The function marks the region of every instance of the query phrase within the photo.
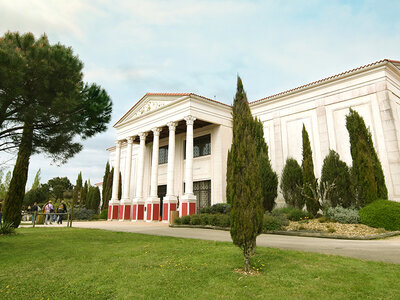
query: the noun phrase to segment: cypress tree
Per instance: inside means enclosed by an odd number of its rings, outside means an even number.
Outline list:
[[[352,158],[352,180],[356,186],[355,188],[358,192],[359,202],[362,207],[379,198],[384,199],[388,199],[388,194],[383,171],[382,166],[373,145],[371,132],[366,126],[363,118],[355,110],[351,109],[349,113],[346,117],[346,127],[349,133],[351,154]]]
[[[346,208],[356,204],[353,200],[351,189],[350,171],[346,163],[341,160],[339,154],[333,150],[330,150],[329,154],[324,158],[321,174],[321,184],[320,188],[322,193],[324,192],[324,188],[329,188],[325,185],[333,186],[334,187],[328,191],[327,197],[332,207],[341,206]]]
[[[233,132],[232,145],[228,154],[229,160],[227,167],[227,194],[228,202],[232,204],[231,217],[231,228],[230,230],[233,243],[242,249],[244,257],[244,269],[247,273],[250,269],[250,256],[254,253],[256,245],[256,237],[261,233],[263,216],[263,201],[259,171],[256,143],[254,138],[255,122],[251,114],[246,95],[240,77],[237,78],[237,90],[232,109],[233,111]]]
[[[282,171],[280,187],[285,201],[288,206],[295,207],[299,209],[303,209],[305,203],[304,198],[302,195],[301,190],[303,186],[303,179],[302,170],[300,166],[297,161],[293,158],[287,158],[285,165]]]
[[[107,161],[105,169],[105,174],[104,172],[103,180],[102,191],[103,199],[105,199],[105,196],[107,192],[106,189],[107,191],[107,184],[108,176],[110,172],[110,165],[108,161]],[[103,201],[104,203],[104,200]]]
[[[108,174],[106,182],[105,190],[103,196],[103,204],[102,208],[104,209],[108,209],[108,204],[111,198],[112,193],[113,177],[114,172],[114,168],[111,168],[111,170]]]
[[[78,175],[76,182],[76,184],[74,188],[73,195],[73,205],[75,205],[78,201],[80,191],[81,193],[82,187],[82,174],[81,171]]]
[[[99,187],[96,186],[94,189],[92,201],[92,209],[94,209],[96,213],[98,212],[101,199],[100,191]]]
[[[119,179],[118,194],[118,199],[121,200],[122,192],[122,176],[120,171],[119,173]]]
[[[266,142],[265,142],[263,125],[260,120],[256,119],[255,122],[255,136],[257,156],[258,156],[259,170],[263,199],[263,203],[264,211],[272,211],[275,205],[275,200],[277,196],[278,178],[277,174],[273,171],[268,155],[268,146]]]
[[[302,154],[303,158],[302,163],[303,185],[304,196],[307,209],[308,212],[315,216],[317,214],[320,207],[319,203],[319,199],[315,199],[313,191],[316,191],[317,187],[317,182],[314,174],[314,170],[311,147],[307,130],[306,131],[305,127],[303,123],[302,135],[303,147]]]
[[[81,189],[81,197],[80,206],[86,206],[86,203],[88,191],[88,183],[89,182],[85,181],[84,185]]]

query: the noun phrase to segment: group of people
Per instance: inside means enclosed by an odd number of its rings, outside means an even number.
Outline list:
[[[39,211],[43,210],[45,215],[45,223],[43,224],[47,225],[48,223],[52,224],[53,222],[57,221],[57,224],[62,224],[63,217],[62,213],[67,213],[67,207],[63,199],[60,204],[55,208],[51,201],[48,201],[48,203],[44,205],[42,210],[39,205],[38,207],[36,201],[33,206],[28,206],[28,212],[33,214],[32,215],[32,223],[34,222],[35,214],[36,211],[36,215]]]

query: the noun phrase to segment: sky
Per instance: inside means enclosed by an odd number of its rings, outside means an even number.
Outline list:
[[[31,32],[37,37],[46,32],[51,43],[60,43],[72,47],[84,64],[84,80],[90,83],[94,82],[106,89],[113,102],[112,118],[107,131],[83,142],[84,150],[60,167],[42,154],[31,157],[27,187],[31,187],[36,171],[41,168],[41,184],[52,178],[67,176],[74,185],[80,170],[84,180],[90,179],[92,184],[102,181],[105,166],[108,156],[107,148],[114,145],[116,132],[112,125],[147,92],[191,92],[229,104],[233,102],[237,74],[241,76],[250,102],[255,100],[348,70],[386,58],[400,61],[400,1],[393,0],[367,1],[312,1],[258,1],[178,0],[158,1],[117,0],[113,1],[43,0],[28,1],[18,0],[0,0],[0,36],[8,31]],[[0,153],[0,165],[11,171],[15,157]]]

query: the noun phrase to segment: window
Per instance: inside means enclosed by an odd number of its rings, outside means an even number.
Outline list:
[[[211,153],[211,136],[210,134],[199,137],[193,139],[193,156],[194,158],[202,156],[210,155]],[[185,140],[184,147],[184,159],[186,159],[186,142]]]
[[[159,164],[163,164],[168,163],[168,145],[164,146],[159,148]]]
[[[211,206],[211,180],[205,180],[207,181],[202,181],[194,182],[193,185],[193,192],[197,199],[197,211],[199,212],[202,208]]]

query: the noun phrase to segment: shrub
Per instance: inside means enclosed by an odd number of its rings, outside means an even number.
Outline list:
[[[330,150],[329,154],[324,158],[321,174],[321,194],[324,194],[324,188],[331,189],[327,193],[326,197],[331,207],[335,207],[339,205],[346,208],[352,205],[356,205],[354,196],[352,198],[351,187],[350,172],[348,167],[344,161],[340,160],[339,154],[334,151],[335,150]]]
[[[182,223],[182,219],[178,217],[179,218],[174,219],[174,224],[177,225],[181,225]]]
[[[91,220],[99,220],[100,219],[100,215],[98,214],[93,214],[91,218]]]
[[[360,222],[360,216],[357,209],[351,208],[344,208],[340,206],[335,206],[337,207],[331,207],[327,209],[326,213],[326,217],[340,223],[347,224],[356,224]]]
[[[4,222],[2,223],[0,223],[0,235],[8,235],[13,234],[15,233],[15,229],[12,223]]]
[[[217,223],[218,225],[216,226],[225,227],[229,227],[230,225],[230,216],[225,214],[220,214],[216,215],[217,217]]]
[[[302,169],[296,160],[292,158],[288,158],[283,169],[281,177],[280,189],[281,189],[283,196],[287,205],[295,207],[302,209],[304,205],[304,201],[301,192],[301,188],[303,185]]]
[[[275,209],[272,211],[272,215],[275,216],[283,216],[292,221],[298,221],[307,217],[308,218],[312,218],[312,215],[306,211],[293,207],[289,207],[291,206],[287,207]]]
[[[384,228],[387,230],[400,230],[400,203],[392,201],[386,200],[377,200],[372,203],[366,206],[359,211],[361,223],[372,227],[379,228]]]
[[[199,215],[200,217],[200,221],[201,225],[209,225],[209,214],[203,213],[205,214],[201,214]]]
[[[274,216],[268,213],[264,215],[263,220],[263,230],[266,231],[270,231],[281,230],[283,227],[284,226],[288,225],[288,220],[282,216]]]
[[[216,226],[218,226],[218,216],[216,214],[212,214],[210,215],[209,216],[209,225]]]
[[[231,205],[226,203],[218,203],[209,207],[205,207],[200,210],[201,215],[202,214],[204,213],[213,214],[230,214],[231,209]]]
[[[73,218],[77,220],[91,220],[93,215],[95,214],[95,211],[91,209],[90,209],[75,207],[74,209],[74,213]],[[70,212],[70,208],[68,211]]]
[[[108,209],[103,209],[102,211],[101,209],[100,218],[101,219],[106,219],[107,221],[108,215]]]
[[[201,220],[199,215],[195,214],[193,215],[191,215],[190,218],[190,225],[199,225],[201,224]]]
[[[190,224],[190,219],[192,218],[188,215],[184,216],[180,219],[182,220],[181,224],[186,225]]]

